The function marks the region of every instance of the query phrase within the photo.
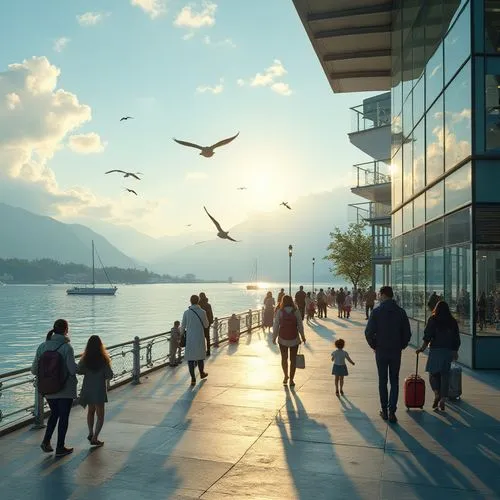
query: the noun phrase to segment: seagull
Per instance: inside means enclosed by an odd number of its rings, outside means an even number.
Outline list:
[[[245,186],[241,187],[238,187],[237,190],[247,190],[247,187],[243,187]]]
[[[190,227],[193,225],[191,224],[186,224],[186,227]]]
[[[126,178],[131,176],[138,180],[141,180],[139,176],[138,178],[138,175],[144,175],[143,173],[139,172],[134,173],[130,172],[127,172],[122,170],[114,169],[115,170],[111,170],[104,173],[107,174],[116,172],[124,174],[125,179]]]
[[[131,189],[127,188],[124,189],[130,193],[132,193],[137,196],[137,192]]]
[[[194,143],[178,140],[173,138],[174,141],[181,145],[194,148],[201,150],[200,155],[205,156],[203,157],[210,158],[215,154],[214,150],[217,148],[228,144],[238,137],[239,131],[235,136],[222,140],[210,146],[201,146]]]
[[[130,120],[128,119],[133,119],[133,117],[129,116],[124,116],[126,117],[122,117],[120,120],[120,122]]]
[[[234,242],[238,242],[239,241],[235,240],[229,236],[229,232],[223,231],[223,230],[220,225],[209,213],[206,208],[205,206],[204,209],[207,214],[215,225],[218,231],[217,236],[222,239],[227,239]]]
[[[279,205],[282,205],[287,208],[287,209],[292,210],[288,203],[289,202],[283,202]]]

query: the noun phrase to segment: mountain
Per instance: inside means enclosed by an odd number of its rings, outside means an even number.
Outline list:
[[[291,211],[281,207],[275,211],[255,214],[245,221],[230,229],[230,236],[242,242],[236,243],[216,238],[202,244],[190,245],[163,258],[151,262],[151,267],[157,272],[166,272],[180,275],[190,272],[203,279],[232,277],[236,281],[249,281],[256,258],[259,267],[258,280],[263,281],[286,281],[288,277],[288,245],[293,244],[292,267],[292,280],[309,283],[312,278],[312,258],[316,257],[315,272],[316,281],[332,281],[332,275],[329,270],[330,264],[322,259],[330,240],[329,234],[336,225],[344,229],[348,224],[347,204],[357,200],[345,187],[333,191],[309,195],[298,199],[292,206]]]
[[[96,248],[105,265],[126,268],[133,267],[139,267],[138,262],[129,257],[109,243],[105,238],[86,227],[78,224],[64,224],[50,217],[36,215],[23,209],[0,203],[0,258],[15,258],[31,260],[42,258],[50,258],[63,263],[71,262],[88,265],[91,263],[91,240],[95,241]]]

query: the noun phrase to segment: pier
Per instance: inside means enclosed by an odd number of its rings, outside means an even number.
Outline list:
[[[364,315],[354,311],[350,320],[338,319],[335,311],[328,309],[329,318],[306,325],[305,370],[297,370],[295,389],[283,387],[279,350],[260,328],[243,335],[237,344],[220,343],[206,364],[209,377],[191,389],[186,363],[176,368],[164,367],[140,376],[140,383],[123,385],[110,392],[103,434],[104,447],[92,450],[87,442],[86,411],[76,406],[71,415],[67,444],[76,448],[72,455],[59,459],[41,452],[39,446],[44,432],[25,427],[0,438],[0,484],[3,500],[18,499],[159,499],[174,498],[233,499],[246,498],[269,499],[416,499],[429,500],[438,499],[471,500],[500,498],[500,373],[463,371],[463,400],[448,405],[446,413],[434,413],[431,408],[432,395],[428,384],[425,410],[405,410],[401,392],[397,425],[380,420],[376,368],[373,353],[364,340]],[[330,358],[334,339],[343,337],[347,349],[357,366],[349,367],[344,398],[335,398]],[[404,353],[400,379],[415,370],[415,352],[409,348]]]

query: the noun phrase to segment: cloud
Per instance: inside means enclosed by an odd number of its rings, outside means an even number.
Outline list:
[[[185,40],[190,40],[194,37],[195,33],[193,32],[189,32],[184,35],[183,35],[182,39]]]
[[[222,39],[224,40],[213,41],[210,36],[206,35],[203,39],[203,43],[210,46],[217,47],[224,46],[234,48],[236,48],[236,44],[230,38]]]
[[[85,27],[94,26],[103,21],[105,17],[109,17],[110,13],[94,12],[88,12],[76,16],[77,20],[80,25]]]
[[[279,94],[284,96],[288,96],[292,94],[292,90],[290,88],[289,84],[282,82],[276,82],[271,85],[271,89],[275,92]]]
[[[69,43],[70,39],[66,37],[61,37],[54,41],[53,49],[57,52],[62,52],[68,43]]]
[[[223,92],[224,88],[224,82],[223,78],[221,78],[218,84],[212,87],[208,86],[198,86],[196,90],[199,93],[204,93],[209,92],[213,94],[219,94]]]
[[[155,19],[162,15],[162,14],[166,13],[166,9],[165,0],[131,0],[131,5],[139,7],[151,17],[151,19]]]
[[[245,86],[245,82],[244,80],[240,78],[240,79],[237,80],[237,85],[241,87]]]
[[[191,180],[195,181],[204,179],[208,178],[208,174],[206,172],[202,172],[195,171],[191,172],[186,173],[185,179],[187,180]]]
[[[77,153],[84,154],[98,153],[104,151],[107,143],[103,143],[99,135],[93,132],[89,133],[69,136],[68,145],[71,150]]]
[[[248,81],[249,85],[252,87],[268,87],[273,91],[284,96],[290,96],[293,92],[291,89],[289,84],[279,80],[287,74],[287,71],[280,60],[275,59],[272,64],[272,65],[265,69],[263,73],[258,72],[255,76]],[[240,78],[237,81],[238,86],[242,87],[246,85],[246,81]]]
[[[16,93],[14,92],[10,92],[12,93],[8,93],[5,97],[6,105],[7,109],[11,111],[15,110],[17,106],[21,104],[20,96]]]
[[[195,6],[189,5],[182,8],[174,21],[174,25],[180,27],[194,29],[198,29],[204,27],[212,27],[215,23],[215,13],[217,9],[217,5],[210,1],[203,1],[199,10],[195,10]]]

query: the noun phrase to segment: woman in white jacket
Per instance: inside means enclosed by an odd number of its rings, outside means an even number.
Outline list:
[[[209,322],[205,311],[199,305],[199,297],[193,294],[190,299],[191,306],[184,312],[181,324],[181,333],[186,336],[186,341],[184,357],[188,362],[188,366],[191,377],[191,384],[193,387],[196,383],[195,368],[196,364],[199,369],[201,379],[207,378],[208,374],[204,370],[204,360],[206,359],[205,328],[209,328]]]

